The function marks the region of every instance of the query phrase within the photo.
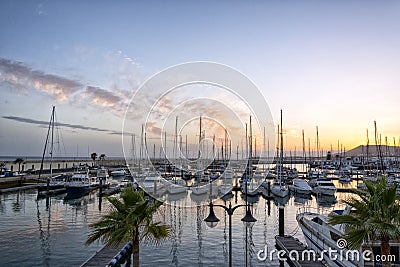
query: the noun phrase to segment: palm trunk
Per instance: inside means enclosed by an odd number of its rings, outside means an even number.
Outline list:
[[[386,256],[384,256],[386,260],[387,261],[383,261],[382,264],[383,267],[389,267],[391,266],[391,262],[387,260],[389,255],[391,254],[389,242],[389,238],[382,238],[381,241],[381,256],[384,255]]]
[[[139,253],[140,245],[139,238],[139,234],[137,233],[134,238],[133,240],[133,244],[132,251],[133,259],[132,261],[133,267],[138,267],[140,266]]]

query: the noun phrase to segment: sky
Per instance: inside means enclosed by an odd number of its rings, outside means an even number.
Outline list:
[[[320,147],[325,150],[336,149],[338,143],[347,149],[366,143],[368,128],[370,143],[374,142],[374,120],[384,141],[386,136],[390,145],[400,143],[399,117],[400,79],[400,1],[146,1],[0,1],[0,156],[38,156],[42,154],[52,107],[56,106],[59,152],[68,156],[87,156],[90,152],[104,153],[109,156],[123,156],[122,132],[136,135],[138,144],[145,112],[130,104],[132,97],[138,103],[152,104],[157,98],[152,88],[143,88],[143,84],[159,72],[182,63],[195,61],[216,62],[238,71],[254,83],[264,97],[273,119],[275,128],[279,122],[281,108],[283,112],[284,143],[287,150],[302,150],[302,129],[305,134],[305,143],[315,149],[316,129],[318,125]],[[218,99],[218,90],[207,91],[199,88],[166,96],[161,102],[171,118],[175,105],[189,99],[196,99],[191,109],[193,121],[209,109],[218,110],[216,102],[202,103],[198,98]],[[239,107],[240,103],[232,97],[224,97],[224,107]],[[198,124],[193,123],[192,132],[181,130],[190,136],[191,143],[196,143]],[[275,129],[270,125],[259,125],[260,129],[266,126],[272,147]],[[209,123],[204,137],[212,138],[213,132]],[[215,112],[215,121],[223,119],[221,113]],[[143,98],[134,97],[139,90],[143,90]],[[262,134],[259,130],[257,144],[261,146]],[[144,129],[150,132],[155,122]],[[171,143],[173,126],[168,134]],[[269,114],[252,114],[260,118]],[[233,145],[242,146],[238,138]],[[128,148],[125,134],[124,149]],[[130,129],[124,129],[124,125],[131,125]],[[186,122],[181,120],[179,128]]]

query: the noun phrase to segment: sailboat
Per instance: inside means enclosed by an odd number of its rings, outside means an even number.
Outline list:
[[[173,183],[170,184],[168,188],[168,193],[171,194],[177,194],[186,193],[187,191],[187,189],[185,185],[185,181],[183,180],[177,180],[177,174],[176,172],[177,168],[175,165],[174,171],[175,173],[174,174]],[[176,159],[177,145],[178,139],[177,141],[178,135],[177,131],[178,117],[176,117],[175,128],[175,132],[174,151],[174,159]]]
[[[64,190],[64,185],[65,183],[64,179],[64,175],[53,176],[53,170],[52,165],[53,159],[54,137],[55,115],[55,106],[53,106],[50,120],[47,133],[46,138],[44,149],[42,157],[38,180],[40,180],[41,174],[43,170],[44,159],[49,141],[50,136],[50,153],[49,151],[50,157],[50,175],[47,179],[46,185],[38,185],[38,196],[46,195],[52,193],[56,191]]]
[[[199,186],[198,185],[196,186],[191,188],[192,192],[192,194],[198,195],[205,194],[209,192],[209,188],[205,185]]]
[[[191,188],[192,192],[192,194],[197,195],[201,195],[205,194],[209,192],[209,187],[205,185],[202,185],[201,187],[200,183],[203,178],[203,174],[201,160],[201,152],[200,148],[202,140],[202,124],[201,115],[200,118],[199,137],[199,144],[198,149],[199,147],[198,154],[198,158],[197,162],[198,174],[196,177],[197,183],[196,181],[196,185]]]
[[[250,119],[250,123],[249,136],[247,136],[247,127],[246,130],[246,140],[248,140],[249,156],[248,164],[246,168],[246,170],[245,179],[242,180],[241,185],[241,189],[242,193],[247,195],[250,196],[257,196],[259,193],[258,186],[259,186],[258,182],[253,180],[253,168],[252,163],[253,159],[252,154],[252,131],[251,116]]]
[[[282,111],[281,109],[280,128],[280,150],[279,165],[277,165],[277,178],[274,182],[273,187],[272,185],[271,191],[275,196],[284,198],[288,196],[289,192],[288,188],[284,183],[282,180],[283,162],[283,134],[282,130],[283,126],[282,121]]]

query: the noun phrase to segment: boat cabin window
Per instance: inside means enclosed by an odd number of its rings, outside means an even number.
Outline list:
[[[330,235],[332,239],[332,240],[336,241],[340,239],[341,237],[341,236],[331,231],[330,230]]]
[[[323,224],[323,221],[317,216],[318,217],[314,217],[312,220],[312,221],[321,225]]]
[[[334,210],[333,212],[339,215],[342,215],[343,214],[343,210]]]

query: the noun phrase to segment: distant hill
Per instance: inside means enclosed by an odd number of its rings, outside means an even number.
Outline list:
[[[395,156],[395,155],[399,156],[400,154],[400,148],[396,146],[391,146],[381,145],[381,150],[382,156]],[[367,146],[365,145],[360,145],[348,151],[346,151],[345,155],[348,156],[357,156],[366,155],[367,153]],[[376,145],[369,145],[368,148],[368,152],[369,156],[377,156],[379,155],[378,150],[378,146]]]

